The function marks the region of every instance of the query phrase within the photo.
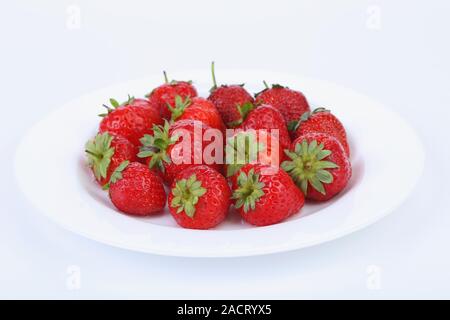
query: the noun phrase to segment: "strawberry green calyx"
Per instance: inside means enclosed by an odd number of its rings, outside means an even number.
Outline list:
[[[288,125],[288,129],[289,131],[293,131],[297,130],[301,123],[306,122],[312,115],[323,112],[329,112],[331,111],[323,107],[319,107],[315,109],[312,112],[308,111],[302,114],[302,115],[299,120],[294,120],[289,122]]]
[[[254,169],[250,169],[247,175],[243,172],[240,173],[237,180],[238,188],[233,192],[232,199],[236,200],[235,206],[238,210],[241,206],[246,214],[250,209],[255,211],[256,203],[264,194],[263,190],[262,190],[265,185],[264,183],[259,181],[259,174],[254,173]]]
[[[167,154],[167,150],[170,145],[175,143],[178,139],[178,137],[169,137],[169,124],[166,120],[164,126],[160,125],[153,125],[153,135],[145,134],[140,140],[142,145],[139,152],[137,156],[140,158],[152,157],[148,166],[152,169],[156,167],[160,169],[164,173],[164,162],[169,163],[171,162],[170,158]]]
[[[133,102],[135,99],[135,97],[128,94],[128,96],[127,100],[121,103],[119,103],[116,99],[112,98],[109,99],[109,101],[111,105],[111,107],[105,104],[101,105],[108,111],[106,113],[102,113],[97,116],[103,117],[107,116],[110,113],[119,107],[127,105],[133,103]]]
[[[267,82],[264,80],[263,79],[263,83],[265,87],[265,90],[263,91],[270,89],[281,89],[288,88],[288,87],[278,84],[272,84],[272,86],[269,86]]]
[[[289,122],[288,121],[287,127],[288,131],[296,131],[299,126],[301,121],[293,120]],[[303,115],[302,116],[303,118]]]
[[[174,196],[170,204],[172,208],[178,208],[177,211],[178,214],[184,211],[189,218],[193,218],[195,213],[195,206],[198,202],[199,198],[205,194],[207,190],[201,186],[201,181],[198,181],[196,175],[194,174],[187,179],[183,179],[176,182],[175,187],[171,191]]]
[[[255,163],[258,159],[258,154],[266,149],[266,144],[257,141],[257,135],[255,131],[250,131],[248,132],[242,131],[228,139],[225,149],[226,153],[227,173],[227,177],[231,177],[236,173],[246,164],[251,163]]]
[[[109,182],[103,186],[102,190],[109,190],[111,184],[116,182],[123,178],[122,175],[123,170],[129,165],[130,161],[126,160],[125,160],[117,167],[111,175]]]
[[[272,86],[269,86],[267,82],[264,79],[263,82],[265,88],[261,91],[254,94],[256,96],[257,96],[268,90],[273,89],[290,89],[286,86],[285,86],[278,84],[272,84]]]
[[[272,84],[272,89],[290,89],[286,86],[285,86],[278,84]]]
[[[114,99],[110,99],[110,101],[113,100],[115,101],[114,108],[116,108],[122,106],[128,105],[134,102],[135,98],[134,96],[131,96],[128,94],[127,100],[123,102],[120,104],[115,100]]]
[[[246,120],[245,119],[249,113],[251,111],[254,109],[254,105],[250,102],[246,102],[246,103],[237,106],[239,112],[242,118],[242,120]]]
[[[281,166],[291,177],[294,181],[301,189],[306,196],[308,187],[309,184],[317,191],[325,195],[326,193],[323,184],[329,184],[333,182],[333,176],[327,169],[333,169],[338,168],[338,165],[330,161],[323,160],[332,153],[330,150],[325,150],[323,143],[319,144],[315,139],[308,144],[306,139],[299,143],[296,144],[294,152],[287,150],[285,150],[286,155],[292,160],[282,162]]]
[[[169,81],[169,79],[167,75],[166,71],[163,71],[164,78],[165,84],[167,84],[172,86],[176,85],[182,81],[173,80]],[[183,81],[189,84],[192,84],[192,80],[187,80],[189,81]],[[148,94],[147,93],[146,97],[150,96],[151,94],[152,93]]]
[[[184,99],[184,102],[182,97],[176,94],[175,99],[175,106],[173,107],[168,103],[167,102],[167,106],[171,113],[171,121],[176,121],[182,114],[183,116],[184,111],[192,102],[192,101],[189,96]]]
[[[236,107],[240,115],[240,119],[238,120],[227,123],[228,127],[229,127],[233,128],[238,126],[243,123],[246,118],[248,115],[255,107],[252,102],[247,102],[241,105],[236,105]]]
[[[174,86],[182,82],[184,82],[191,85],[193,84],[193,81],[191,80],[183,81],[175,80],[171,80],[169,83],[169,85]]]
[[[87,155],[89,165],[93,170],[94,174],[97,179],[106,178],[107,176],[107,171],[111,161],[112,156],[114,155],[115,149],[111,147],[111,143],[113,139],[113,136],[106,132],[104,133],[96,134],[95,138],[87,142],[85,147],[85,151]]]

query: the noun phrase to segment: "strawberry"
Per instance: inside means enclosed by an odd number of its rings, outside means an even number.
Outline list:
[[[164,209],[166,201],[166,195],[161,178],[154,173],[145,165],[138,162],[133,162],[125,161],[118,166],[111,176],[110,182],[105,186],[105,190],[109,188],[109,195],[112,202],[119,211],[127,214],[139,216],[145,216],[154,214],[160,212]]]
[[[98,130],[100,133],[105,132],[115,133],[124,137],[137,146],[141,145],[139,141],[143,136],[145,134],[151,134],[153,125],[158,125],[164,122],[157,111],[147,103],[144,103],[145,100],[129,97],[127,102],[120,104],[114,99],[110,99],[111,107],[104,105],[107,109],[107,113],[99,115],[103,117]]]
[[[147,96],[151,104],[155,106],[159,110],[162,117],[167,120],[171,118],[171,113],[169,109],[168,110],[168,105],[175,106],[175,97],[180,96],[184,99],[188,98],[188,97],[192,98],[197,96],[197,91],[193,85],[191,81],[179,81],[173,80],[169,82],[166,72],[164,70],[165,83],[162,85],[156,88],[150,93]]]
[[[202,141],[206,131],[212,128],[201,122],[193,120],[181,120],[170,124],[166,121],[164,126],[154,126],[154,135],[145,135],[141,140],[142,145],[138,157],[145,158],[148,165],[151,169],[159,170],[165,181],[170,185],[177,174],[183,170],[189,167],[201,164],[205,164],[220,172],[222,171],[223,153],[216,150],[213,159],[207,159],[203,156],[206,154],[205,149],[210,145]],[[188,138],[187,143],[183,140]],[[210,143],[218,143],[214,141]]]
[[[168,199],[169,210],[176,221],[179,225],[185,228],[196,229],[208,229],[216,226],[224,220],[228,212],[230,201],[231,192],[228,184],[225,178],[218,172],[205,165],[200,165],[187,168],[178,174],[172,184]]]
[[[231,177],[242,168],[245,164],[256,163],[267,165],[277,166],[286,158],[278,138],[275,140],[270,131],[262,129],[257,130],[249,129],[244,131],[238,131],[233,135],[227,139],[227,143],[225,148],[226,156],[226,176]]]
[[[309,105],[305,97],[302,93],[274,83],[270,89],[266,82],[264,82],[266,89],[256,95],[256,104],[267,104],[271,105],[277,109],[281,112],[285,120],[287,125],[290,126],[290,122],[298,120],[305,112],[310,111]]]
[[[265,129],[269,130],[276,129],[279,131],[279,142],[283,150],[290,148],[291,141],[289,133],[286,124],[282,115],[278,110],[271,106],[262,104],[250,112],[247,116],[244,121],[239,127],[245,130],[252,129],[258,130],[261,129]]]
[[[304,197],[302,193],[293,182],[287,173],[280,169],[273,167],[258,164],[256,165],[248,164],[241,169],[232,180],[233,199],[235,207],[243,219],[249,223],[258,226],[263,226],[278,223],[299,211],[304,205]]]
[[[333,136],[323,133],[317,133],[309,132],[295,139],[291,146],[290,150],[286,150],[286,154],[290,159],[282,163],[282,167],[291,177],[300,188],[308,199],[323,201],[330,199],[345,188],[348,182],[351,177],[352,171],[350,162],[341,143]]]
[[[302,115],[298,121],[292,122],[292,127],[294,138],[296,138],[307,133],[312,132],[316,132],[325,133],[334,136],[342,145],[348,157],[350,154],[350,150],[345,129],[341,122],[328,110],[324,108],[317,108],[311,112],[306,112]]]
[[[86,143],[85,150],[88,160],[89,165],[91,168],[98,183],[103,186],[108,182],[113,171],[125,160],[133,161],[137,161],[138,148],[122,136],[116,135],[112,133],[105,132],[97,134],[92,140],[90,140]]]
[[[244,85],[222,85],[218,87],[216,82],[214,68],[214,61],[212,64],[212,70],[213,86],[210,91],[210,95],[208,98],[215,106],[219,112],[226,126],[230,128],[233,128],[241,124],[248,112],[254,108],[254,98],[245,90]]]
[[[175,106],[167,105],[172,114],[171,119],[172,121],[185,120],[198,120],[211,127],[220,130],[224,135],[226,128],[224,124],[219,113],[214,105],[211,101],[199,97],[189,98],[184,99],[180,96],[175,96]]]

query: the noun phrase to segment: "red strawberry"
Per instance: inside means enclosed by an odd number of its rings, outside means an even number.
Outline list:
[[[127,102],[120,104],[115,99],[109,99],[113,108],[103,105],[107,108],[108,112],[101,115],[103,118],[100,124],[99,132],[108,132],[123,136],[138,147],[140,144],[139,140],[143,137],[144,134],[151,134],[153,125],[158,125],[164,122],[157,111],[147,103],[145,104],[142,99],[135,99],[130,96]]]
[[[246,130],[251,129],[259,130],[260,129],[272,130],[273,129],[279,130],[279,138],[280,144],[283,150],[289,148],[291,143],[290,136],[286,124],[282,115],[278,110],[273,107],[269,105],[260,105],[249,113],[239,128]]]
[[[136,162],[126,161],[119,165],[112,175],[109,184],[105,187],[109,187],[109,193],[111,200],[118,210],[127,214],[139,216],[145,216],[154,214],[160,212],[164,209],[166,201],[166,195],[161,178],[151,171],[146,165]]]
[[[169,82],[167,77],[166,72],[164,72],[165,84],[162,85],[156,88],[149,94],[147,96],[151,104],[155,106],[160,112],[161,116],[165,119],[171,119],[171,113],[167,106],[170,105],[175,105],[175,96],[181,96],[184,100],[188,97],[192,98],[197,96],[197,92],[191,81],[177,81],[173,80]]]
[[[169,109],[172,113],[171,120],[173,121],[186,120],[198,120],[211,127],[219,130],[223,133],[225,133],[226,128],[223,122],[219,113],[213,103],[203,98],[197,97],[192,98],[187,97],[183,102],[182,96],[175,96],[175,105],[173,106],[168,105]]]
[[[345,128],[339,120],[328,110],[324,108],[317,108],[311,112],[305,112],[298,121],[292,123],[294,132],[294,139],[300,136],[310,132],[314,132],[325,133],[333,136],[338,139],[344,148],[348,157],[350,155],[350,151]]]
[[[208,98],[215,106],[219,112],[224,122],[227,127],[233,128],[241,124],[247,113],[253,109],[254,100],[252,96],[244,89],[243,85],[222,85],[218,88],[216,81],[214,71],[214,61],[212,65],[213,86],[210,91],[210,95]]]
[[[106,132],[97,134],[94,139],[91,140],[86,143],[85,151],[87,155],[88,161],[98,183],[103,186],[108,182],[113,171],[125,160],[133,161],[137,161],[138,148],[125,138],[111,133]]]
[[[275,84],[271,88],[264,82],[266,86],[266,89],[256,95],[256,104],[267,104],[271,105],[277,109],[281,112],[288,126],[289,126],[291,121],[298,120],[305,112],[310,111],[309,105],[305,97],[301,92],[293,90],[283,86]]]
[[[301,191],[295,185],[287,173],[278,168],[261,165],[252,165],[250,164],[243,167],[239,172],[232,180],[232,185],[234,205],[244,220],[253,225],[262,226],[278,223],[299,211],[304,206],[304,197]]]
[[[270,131],[264,130],[257,130],[249,129],[244,131],[239,131],[227,139],[227,143],[225,148],[226,158],[226,173],[227,177],[231,177],[237,172],[246,164],[252,163],[253,164],[257,163],[265,165],[278,166],[286,158],[282,147],[278,139],[274,139]]]
[[[201,164],[206,164],[212,168],[220,172],[222,171],[223,155],[222,144],[218,144],[220,148],[214,152],[212,159],[203,157],[209,155],[205,149],[209,147],[209,143],[202,141],[206,131],[212,128],[199,121],[191,120],[181,120],[169,125],[167,121],[164,126],[154,126],[154,135],[146,135],[141,139],[142,145],[141,150],[137,157],[143,158],[147,158],[147,162],[150,168],[159,170],[167,183],[171,184],[176,175],[186,168]],[[217,140],[210,143],[217,143]],[[184,141],[185,138],[189,140]]]
[[[201,165],[188,168],[179,173],[173,182],[171,188],[168,198],[169,209],[178,224],[184,228],[197,229],[208,229],[216,226],[224,220],[228,212],[231,194],[229,186],[226,180],[221,174],[207,166]]]
[[[351,177],[352,171],[350,162],[341,143],[333,136],[323,133],[314,133],[310,132],[298,137],[292,144],[290,150],[286,151],[287,156],[291,159],[282,163],[282,167],[291,177],[300,188],[308,199],[323,201],[330,199],[345,188],[348,182]]]

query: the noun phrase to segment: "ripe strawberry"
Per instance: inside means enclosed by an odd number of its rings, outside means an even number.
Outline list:
[[[305,97],[302,93],[277,84],[272,85],[271,89],[264,81],[266,89],[256,95],[256,104],[267,104],[271,105],[277,109],[281,112],[285,120],[287,125],[290,126],[290,122],[297,120],[306,112],[311,110]]]
[[[273,107],[269,105],[260,105],[249,113],[242,124],[238,127],[245,130],[252,129],[258,130],[261,129],[271,130],[274,129],[279,130],[279,142],[283,150],[289,148],[291,143],[290,136],[286,124],[282,115],[278,110]]]
[[[201,164],[205,164],[220,172],[222,171],[223,153],[222,144],[218,144],[221,150],[212,149],[215,151],[212,159],[204,157],[210,154],[204,151],[210,144],[202,141],[206,131],[212,128],[201,122],[193,120],[181,120],[169,125],[167,121],[164,126],[154,126],[154,135],[145,135],[141,140],[142,146],[138,157],[147,159],[146,161],[151,169],[159,170],[166,183],[171,184],[176,175],[186,168]],[[210,143],[217,143],[216,140]],[[184,141],[185,138],[189,140]]]
[[[314,132],[325,133],[334,136],[342,145],[348,157],[350,155],[350,151],[345,128],[339,120],[328,110],[324,108],[317,108],[311,112],[306,112],[302,115],[298,121],[292,123],[293,127],[294,137],[295,138],[310,132]]]
[[[282,167],[291,177],[308,199],[320,201],[324,201],[329,199],[344,189],[351,177],[352,171],[350,162],[341,143],[333,136],[323,133],[314,133],[310,132],[298,137],[292,144],[290,150],[286,151],[287,156],[291,159],[282,163]]]
[[[158,125],[164,123],[158,112],[147,103],[144,103],[142,99],[134,99],[133,97],[129,97],[128,101],[120,104],[114,99],[110,99],[112,108],[105,105],[103,106],[107,108],[107,113],[99,115],[103,117],[99,127],[99,133],[108,132],[123,136],[136,146],[140,145],[139,141],[143,136],[145,134],[151,134],[153,125]]]
[[[224,124],[219,113],[213,103],[203,98],[197,97],[192,98],[187,97],[183,102],[182,96],[175,96],[175,106],[167,105],[172,114],[171,119],[172,121],[187,120],[198,120],[211,127],[220,130],[224,135],[226,128]]]
[[[233,128],[241,124],[248,112],[254,108],[254,98],[244,89],[243,85],[222,85],[218,87],[216,82],[214,70],[214,61],[212,64],[212,70],[213,86],[210,91],[210,95],[208,98],[215,106],[219,112],[226,126],[230,128]]]
[[[277,168],[261,165],[254,165],[248,164],[241,169],[232,180],[232,185],[234,205],[244,220],[253,225],[262,226],[278,223],[299,211],[304,206],[304,197],[301,191],[295,185],[288,175],[282,170]],[[270,173],[264,174],[265,171]]]
[[[98,183],[103,186],[108,182],[113,171],[125,160],[133,161],[137,161],[138,148],[125,138],[108,132],[96,134],[94,139],[90,140],[86,143],[85,150],[88,160],[89,165],[93,172]]]
[[[226,176],[231,177],[237,172],[246,164],[253,164],[257,163],[265,165],[278,166],[286,158],[281,145],[278,139],[274,139],[270,131],[262,129],[257,130],[251,129],[243,131],[239,131],[227,139],[227,143],[225,148],[226,156]]]
[[[163,210],[166,202],[166,195],[161,178],[148,169],[146,165],[136,162],[126,161],[119,165],[112,175],[109,184],[105,186],[109,189],[109,195],[112,202],[119,211],[127,214],[139,216],[145,216],[154,214]]]
[[[169,82],[166,72],[164,70],[165,84],[162,85],[156,88],[150,93],[147,96],[151,104],[155,106],[159,110],[162,117],[167,120],[171,118],[171,113],[169,109],[168,110],[168,105],[175,106],[175,96],[181,96],[183,100],[189,97],[192,98],[197,96],[197,91],[193,85],[191,81],[179,81],[173,80]]]
[[[169,210],[179,225],[185,228],[196,229],[208,229],[216,226],[224,220],[228,212],[230,201],[231,192],[228,184],[225,178],[218,172],[205,165],[200,165],[187,168],[178,174],[171,187],[171,191],[168,197]]]

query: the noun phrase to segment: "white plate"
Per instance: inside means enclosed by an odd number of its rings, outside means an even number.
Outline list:
[[[216,229],[205,231],[181,229],[167,212],[159,216],[146,218],[135,218],[118,213],[111,204],[106,193],[94,183],[90,172],[86,165],[83,151],[86,140],[94,135],[99,121],[97,115],[109,97],[124,99],[128,93],[138,97],[143,95],[162,82],[162,76],[158,75],[106,88],[84,96],[61,107],[34,126],[25,136],[18,149],[15,161],[15,171],[20,187],[32,203],[48,217],[65,228],[91,239],[122,248],[163,255],[202,257],[225,257],[258,255],[285,251],[311,246],[344,236],[373,223],[394,210],[409,194],[422,172],[424,157],[423,149],[415,133],[399,116],[366,97],[352,91],[327,82],[303,78],[297,76],[257,71],[218,70],[218,78],[221,83],[237,83],[246,82],[251,93],[262,89],[261,80],[284,84],[303,91],[313,105],[327,106],[341,119],[348,131],[352,153],[353,177],[347,189],[331,201],[321,204],[307,204],[300,213],[280,224],[264,227],[252,227],[241,222],[237,215],[230,214],[227,220]],[[170,73],[177,79],[193,79],[201,95],[206,95],[210,85],[209,70]]]

